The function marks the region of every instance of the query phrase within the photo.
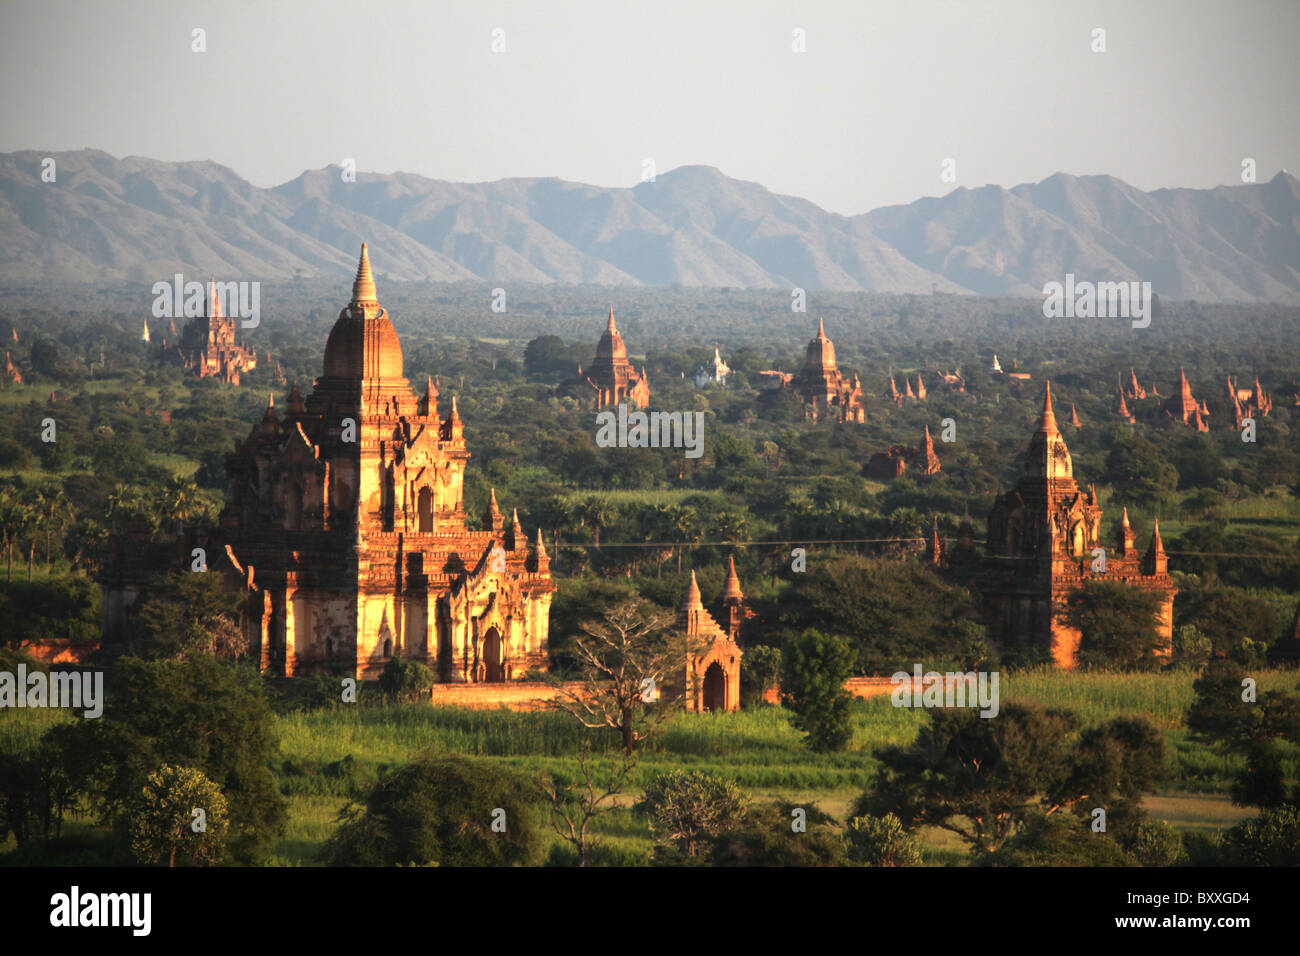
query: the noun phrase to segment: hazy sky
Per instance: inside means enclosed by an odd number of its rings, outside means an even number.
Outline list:
[[[706,164],[848,215],[951,190],[939,177],[944,158],[956,159],[957,186],[1035,182],[1055,172],[1111,173],[1143,189],[1239,182],[1243,156],[1257,160],[1259,181],[1299,166],[1300,4],[1294,0],[1120,0],[1116,2],[937,0],[900,2],[729,2],[698,0],[323,2],[4,2],[0,3],[0,150],[94,148],[167,160],[214,159],[263,187],[352,156],[360,171],[407,171],[460,182],[547,175],[604,186],[635,185],[646,157],[662,172],[683,164]],[[191,29],[206,29],[207,52],[191,53]],[[1106,53],[1092,53],[1092,30],[1105,29]],[[806,53],[792,52],[794,29],[806,30]],[[505,52],[490,49],[497,28],[504,31]]]

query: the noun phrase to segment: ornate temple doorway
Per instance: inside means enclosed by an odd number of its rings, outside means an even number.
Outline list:
[[[702,703],[704,711],[724,711],[726,707],[726,677],[722,667],[715,661],[706,670],[703,683],[703,698]]]
[[[504,680],[502,661],[501,637],[497,629],[493,626],[488,632],[483,641],[484,677],[485,682],[500,682]]]
[[[432,502],[432,490],[427,486],[419,489],[417,501],[418,517],[418,529],[420,533],[428,533],[433,531]]]

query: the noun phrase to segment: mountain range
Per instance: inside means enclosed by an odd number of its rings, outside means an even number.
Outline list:
[[[683,166],[630,188],[602,188],[550,178],[520,178],[473,184],[447,182],[407,173],[359,174],[345,183],[338,166],[310,171],[273,188],[255,187],[225,166],[210,162],[166,162],[89,150],[47,153],[31,150],[0,154],[0,280],[155,281],[174,275],[265,279],[351,273],[361,240],[369,241],[377,275],[396,280],[730,287],[1041,296],[1043,283],[1065,278],[1150,281],[1156,294],[1172,299],[1300,304],[1300,182],[1283,171],[1265,183],[1141,191],[1114,177],[1056,174],[1036,184],[955,189],[946,195],[847,217],[704,166]],[[42,181],[42,160],[55,159],[55,182]]]

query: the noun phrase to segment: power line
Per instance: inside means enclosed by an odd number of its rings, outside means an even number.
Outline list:
[[[736,548],[778,546],[896,543],[927,543],[928,537],[907,537],[903,538],[833,538],[829,539],[799,538],[743,541],[733,539],[647,542],[601,542],[599,547],[589,542],[562,543],[556,547],[562,550],[599,550],[620,548],[665,549],[683,547],[727,546]],[[1286,562],[1300,561],[1300,554],[1293,555],[1231,552],[1211,552],[1166,550],[1164,554],[1182,556],[1274,560]],[[993,555],[985,557],[1019,560],[1020,556]],[[985,543],[983,539],[972,539],[973,544]],[[1090,556],[1086,555],[1077,559],[1086,561]]]

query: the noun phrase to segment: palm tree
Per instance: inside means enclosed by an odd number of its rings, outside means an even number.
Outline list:
[[[673,541],[677,543],[677,571],[681,573],[683,545],[696,537],[698,526],[698,515],[695,509],[689,506],[673,505],[667,509],[668,526],[671,532]]]
[[[572,520],[574,515],[574,507],[572,501],[565,495],[552,495],[542,500],[537,510],[538,520],[547,528],[552,530],[555,552],[555,561],[558,569],[560,557],[560,530]]]
[[[827,510],[836,499],[838,490],[834,482],[827,480],[821,480],[814,485],[809,496],[814,506],[819,510]]]
[[[608,497],[600,495],[592,495],[583,500],[576,511],[583,523],[591,527],[594,547],[598,552],[601,546],[600,541],[602,529],[607,527],[617,519],[618,511]]]
[[[84,517],[73,522],[64,541],[64,552],[70,562],[70,567],[74,571],[83,563],[92,574],[98,566],[98,559],[107,540],[108,534],[102,523],[90,518]]]
[[[130,521],[130,516],[134,514],[141,499],[138,491],[135,487],[124,484],[117,484],[107,496],[107,508],[105,517],[109,520],[111,526],[115,526],[120,521]]]
[[[52,569],[52,551],[51,538],[55,529],[62,531],[70,519],[72,511],[58,484],[47,484],[37,488],[35,494],[37,507],[45,534],[47,573]]]
[[[166,485],[163,493],[164,513],[169,519],[178,519],[184,523],[189,523],[197,509],[199,491],[196,484],[190,479],[175,476]]]
[[[666,506],[645,504],[637,507],[636,518],[640,541],[655,543],[653,554],[656,565],[656,577],[662,577],[662,564],[672,553],[670,548],[665,555],[665,549],[658,545],[670,536],[669,510]]]
[[[743,539],[748,528],[748,516],[742,512],[733,510],[724,510],[714,515],[710,522],[710,535],[722,541],[733,542]]]
[[[23,535],[30,535],[29,550],[28,583],[32,582],[36,533],[40,512],[36,506],[22,499],[11,489],[4,489],[0,494],[0,525],[3,529],[3,536],[7,557],[7,581],[12,583],[12,560],[14,546]]]
[[[14,543],[23,523],[22,504],[13,488],[0,488],[0,540],[5,548],[7,563],[7,581],[12,583],[12,552]]]

